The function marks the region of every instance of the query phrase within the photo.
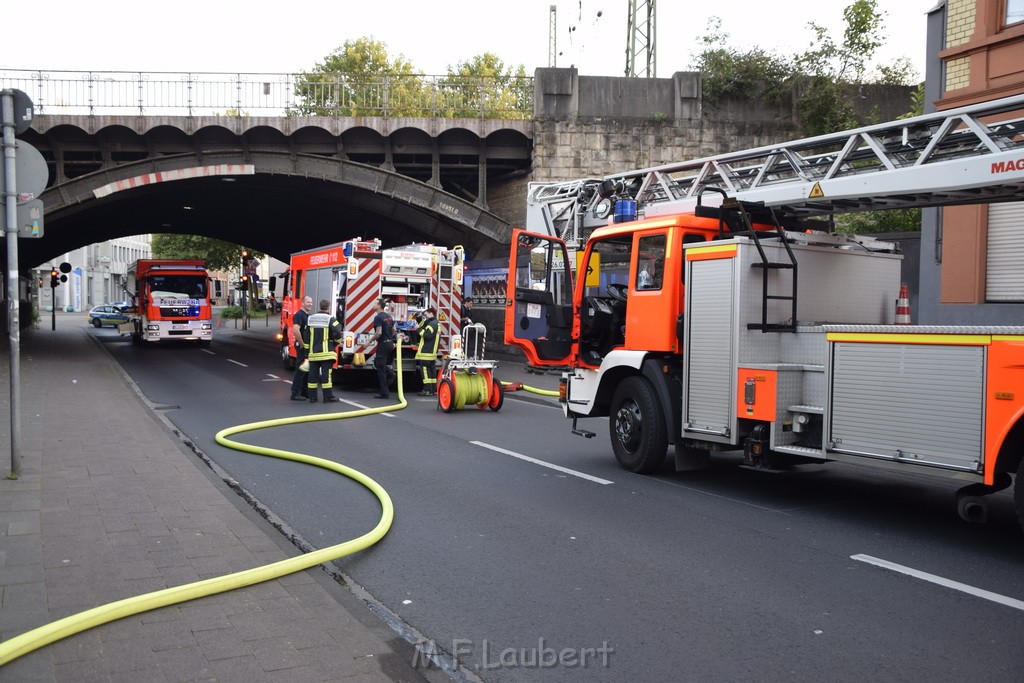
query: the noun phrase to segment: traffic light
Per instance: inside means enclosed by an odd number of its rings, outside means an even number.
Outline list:
[[[50,280],[50,284],[51,288],[56,288],[60,283],[60,272],[56,268],[52,268],[50,272],[51,279]]]
[[[239,290],[243,291],[247,291],[249,287],[250,281],[250,277],[244,274],[240,277],[239,284]]]

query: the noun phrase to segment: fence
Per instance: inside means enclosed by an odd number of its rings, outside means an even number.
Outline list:
[[[352,116],[531,119],[532,115],[533,77],[488,77],[449,75],[439,76],[395,74],[359,78],[340,74],[318,74],[131,72],[0,70],[0,86],[24,91],[33,101],[36,114],[62,115],[291,116]]]

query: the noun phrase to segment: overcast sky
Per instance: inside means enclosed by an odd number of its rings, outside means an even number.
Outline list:
[[[392,57],[401,54],[425,74],[443,74],[447,67],[490,50],[509,65],[523,64],[531,76],[535,68],[549,65],[549,6],[556,5],[558,67],[576,66],[582,75],[622,76],[625,64],[627,0],[359,0],[305,0],[277,3],[207,0],[203,2],[153,3],[136,0],[105,0],[101,2],[50,0],[38,21],[24,17],[9,25],[0,44],[0,67],[48,70],[246,72],[283,73],[310,69],[346,41],[368,35],[385,42]],[[734,47],[757,46],[790,55],[808,48],[812,35],[805,25],[811,20],[829,28],[838,42],[842,36],[842,9],[853,0],[716,0],[663,0],[657,4],[657,77],[689,69],[710,15],[718,16]],[[878,0],[885,17],[886,48],[879,55],[882,62],[903,56],[911,60],[923,80],[926,14],[937,0]]]

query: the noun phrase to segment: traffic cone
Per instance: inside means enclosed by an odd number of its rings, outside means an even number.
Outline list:
[[[901,285],[896,305],[895,324],[900,325],[912,325],[908,298],[908,287],[905,285]]]

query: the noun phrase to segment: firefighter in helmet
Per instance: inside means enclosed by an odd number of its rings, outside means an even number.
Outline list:
[[[439,324],[436,314],[436,310],[432,307],[427,307],[422,314],[417,316],[419,339],[415,360],[421,375],[423,386],[420,396],[431,396],[436,394],[437,377],[436,362],[440,339]]]

